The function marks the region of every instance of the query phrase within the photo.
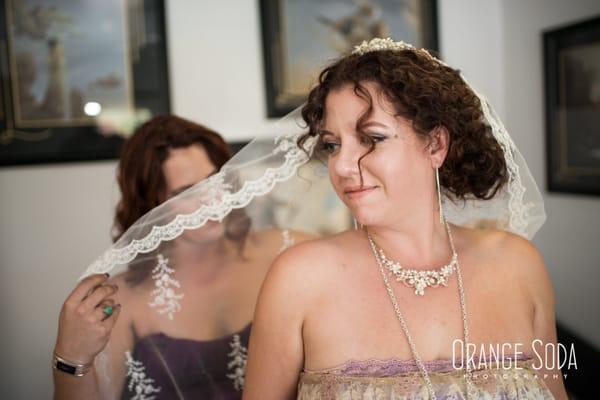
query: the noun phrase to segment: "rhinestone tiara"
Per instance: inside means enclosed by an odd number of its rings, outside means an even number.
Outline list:
[[[368,41],[364,41],[359,45],[355,46],[351,54],[354,55],[363,55],[370,52],[378,51],[393,50],[393,51],[408,50],[423,52],[428,56],[435,59],[426,49],[417,49],[412,45],[403,41],[396,42],[391,38],[374,38]]]

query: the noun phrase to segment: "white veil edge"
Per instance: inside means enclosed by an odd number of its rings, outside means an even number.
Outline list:
[[[175,239],[186,230],[200,228],[210,221],[222,221],[232,210],[246,207],[257,197],[267,194],[277,185],[294,177],[300,167],[310,160],[317,140],[313,136],[306,141],[303,150],[297,146],[297,141],[306,131],[300,114],[301,106],[278,121],[276,125],[276,135],[270,139],[255,138],[221,168],[220,172],[200,182],[177,196],[151,210],[126,231],[121,238],[85,269],[80,279],[92,274],[107,273],[116,266],[129,263],[140,254],[152,252],[163,242]],[[479,98],[484,119],[490,125],[493,134],[503,151],[508,172],[508,182],[494,198],[489,200],[466,200],[461,207],[449,201],[444,201],[444,211],[447,219],[451,222],[464,225],[475,225],[482,220],[493,221],[492,226],[518,234],[528,239],[532,238],[546,220],[543,199],[525,160],[487,99],[471,86],[461,74],[465,82]],[[173,214],[171,205],[181,200],[187,201],[196,198],[198,204],[192,212]],[[262,172],[239,185],[240,176],[250,167]]]

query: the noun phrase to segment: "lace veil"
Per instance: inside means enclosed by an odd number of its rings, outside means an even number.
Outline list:
[[[107,398],[121,397],[148,399],[161,395],[203,398],[243,389],[247,336],[260,283],[270,264],[278,253],[295,242],[309,237],[334,233],[351,228],[352,218],[330,187],[326,165],[313,156],[317,139],[309,139],[301,150],[296,140],[307,131],[298,109],[278,122],[275,136],[252,140],[215,174],[152,210],[136,222],[122,237],[87,268],[82,276],[109,272],[120,287],[119,300],[123,305],[123,311],[106,349],[96,358],[96,369],[102,391]],[[450,222],[462,225],[497,227],[531,238],[544,222],[545,214],[542,198],[523,158],[495,112],[483,96],[478,94],[485,120],[492,128],[494,136],[504,151],[509,177],[508,182],[492,200],[444,201],[445,216]],[[410,45],[377,39],[359,47],[355,52]],[[189,389],[200,384],[205,389]]]

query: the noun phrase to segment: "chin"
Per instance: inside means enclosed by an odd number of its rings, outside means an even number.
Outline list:
[[[377,225],[382,222],[381,216],[374,212],[376,210],[368,209],[358,209],[356,210],[352,210],[352,214],[357,222],[361,225],[368,226],[373,225]]]

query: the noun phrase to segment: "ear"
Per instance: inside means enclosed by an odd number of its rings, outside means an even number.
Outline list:
[[[432,167],[437,168],[441,167],[446,157],[448,151],[449,143],[449,133],[446,127],[440,125],[433,129],[429,136],[430,142],[428,146],[429,154],[431,158]]]

